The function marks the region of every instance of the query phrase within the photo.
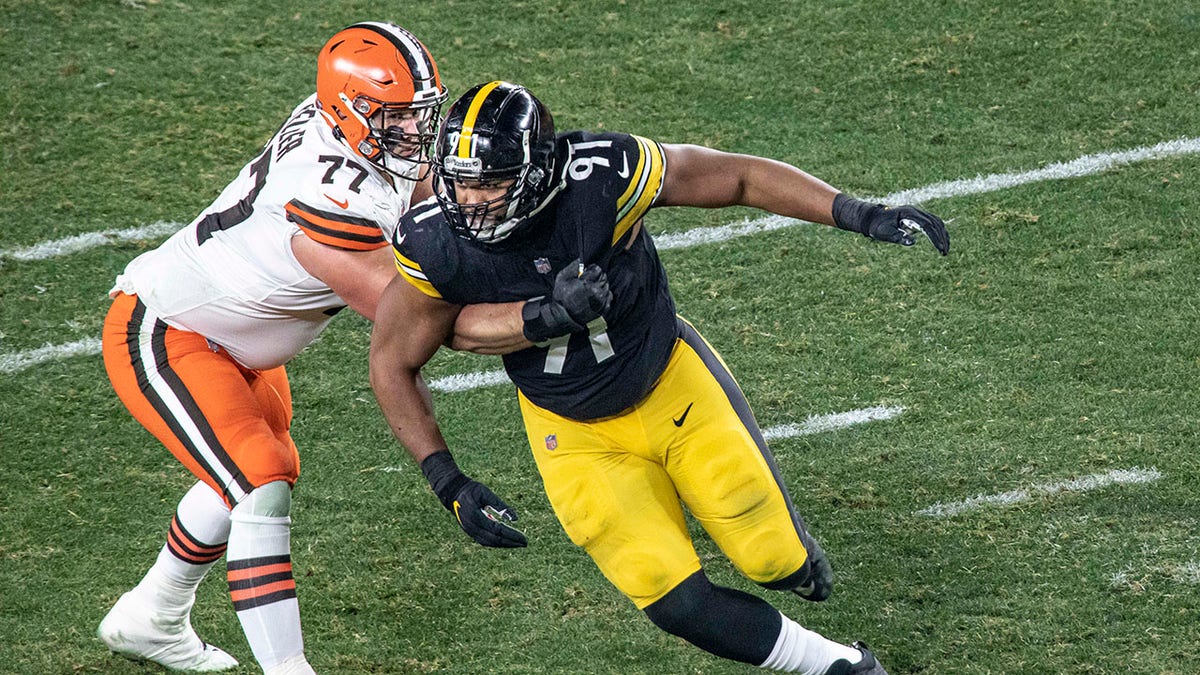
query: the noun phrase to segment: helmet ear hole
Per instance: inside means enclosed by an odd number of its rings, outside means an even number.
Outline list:
[[[564,185],[564,180],[556,174],[556,139],[553,120],[548,109],[524,87],[499,81],[474,86],[452,104],[439,131],[434,156],[435,180],[445,188],[435,188],[435,194],[451,226],[460,236],[486,243],[498,242],[525,229],[534,215],[544,208]],[[511,182],[503,196],[486,203],[490,210],[479,210],[485,204],[465,204],[457,200],[454,183],[469,181],[489,183]],[[496,218],[499,201],[503,199],[503,221]]]

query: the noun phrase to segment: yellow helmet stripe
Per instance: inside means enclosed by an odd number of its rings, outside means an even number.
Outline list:
[[[470,158],[471,141],[475,124],[480,110],[489,94],[503,82],[493,81],[483,86],[475,96],[471,103],[465,116],[456,154],[459,158]]]

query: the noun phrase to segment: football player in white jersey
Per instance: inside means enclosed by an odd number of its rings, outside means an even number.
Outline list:
[[[396,274],[389,242],[398,219],[414,200],[428,195],[429,149],[446,93],[429,50],[409,32],[392,24],[364,21],[337,32],[318,53],[316,93],[300,103],[262,150],[202,214],[156,249],[134,259],[117,279],[103,331],[103,358],[113,387],[128,410],[200,480],[181,500],[158,558],[138,586],[121,596],[99,626],[98,635],[115,653],[179,670],[216,671],[236,667],[236,659],[199,639],[191,625],[190,612],[200,580],[226,554],[230,596],[255,658],[267,675],[313,673],[305,655],[290,556],[290,494],[299,473],[298,452],[290,436],[291,398],[284,364],[310,343],[345,305],[373,320],[381,291]]]

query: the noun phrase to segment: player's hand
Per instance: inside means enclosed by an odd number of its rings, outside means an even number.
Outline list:
[[[555,338],[584,330],[587,324],[599,317],[609,308],[612,298],[606,275],[598,265],[593,264],[585,266],[577,258],[557,273],[550,297],[535,298],[522,305],[523,334],[531,343],[540,344]]]
[[[479,544],[489,547],[526,547],[528,542],[525,535],[509,524],[517,520],[517,513],[484,485],[471,479],[459,491],[452,504],[452,510],[463,530]]]
[[[431,487],[443,505],[454,514],[462,529],[479,544],[490,547],[523,547],[528,544],[524,534],[508,524],[517,520],[517,513],[484,485],[467,477],[459,469],[448,450],[440,450],[424,458],[420,466]]]
[[[883,207],[878,209],[870,220],[865,234],[872,239],[909,246],[914,245],[918,234],[922,232],[927,236],[941,255],[947,255],[949,248],[949,238],[943,221],[936,215],[914,206],[906,205],[897,207]]]
[[[836,227],[861,233],[872,239],[908,246],[914,245],[918,234],[923,232],[942,256],[949,252],[949,237],[942,219],[932,213],[911,205],[891,207],[880,204],[873,204],[840,194],[835,197],[833,212]]]
[[[805,566],[808,570],[808,578],[792,591],[809,601],[820,602],[826,600],[832,592],[833,584],[833,573],[832,568],[820,544],[806,531],[801,529],[801,541],[807,551],[808,557]]]
[[[612,296],[605,272],[596,264],[583,265],[581,260],[575,259],[556,275],[552,293],[553,299],[564,307],[572,320],[581,325],[586,325],[602,315],[611,306]]]

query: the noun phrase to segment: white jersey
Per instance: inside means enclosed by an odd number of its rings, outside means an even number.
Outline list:
[[[307,272],[295,258],[290,244],[293,236],[307,236],[320,243],[344,249],[365,251],[387,246],[401,215],[408,209],[414,182],[398,179],[394,188],[380,171],[338,139],[317,108],[315,94],[300,104],[255,160],[251,161],[203,213],[157,248],[134,259],[118,277],[113,292],[136,293],[147,308],[171,326],[201,334],[230,353],[240,364],[256,370],[283,365],[313,341],[345,303],[324,283]]]

